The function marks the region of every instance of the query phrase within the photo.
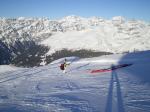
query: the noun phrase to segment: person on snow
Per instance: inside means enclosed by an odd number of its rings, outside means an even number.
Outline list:
[[[65,57],[64,64],[63,62],[60,66],[60,69],[64,72],[62,73],[66,73],[66,69],[67,65],[70,65],[68,64],[67,63],[67,59]]]

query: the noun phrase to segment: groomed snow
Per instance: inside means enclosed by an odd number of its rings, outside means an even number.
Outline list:
[[[9,72],[14,71],[20,69],[22,69],[17,67],[16,67],[12,65],[0,65],[0,73],[7,72],[11,71]]]
[[[0,112],[17,112],[15,111],[23,112],[149,112],[150,108],[150,77],[149,75],[150,71],[149,66],[150,68],[150,52],[148,51],[144,52],[130,54],[114,55],[104,56],[95,58],[79,59],[76,57],[67,58],[71,64],[67,68],[67,73],[63,74],[59,67],[60,64],[64,58],[55,61],[47,66],[31,68],[32,69],[18,69],[11,71],[12,70],[0,73]],[[99,73],[93,74],[89,72],[94,69],[108,68],[113,65],[123,64],[125,63],[132,63],[133,65],[123,68],[118,69],[111,72]],[[0,66],[4,69],[8,69],[8,66]]]

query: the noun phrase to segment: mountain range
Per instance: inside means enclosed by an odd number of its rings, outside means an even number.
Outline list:
[[[111,19],[106,19],[99,17],[84,18],[82,17],[71,15],[72,16],[63,17],[65,18],[55,20],[51,20],[48,18],[27,18],[23,17],[15,18],[0,18],[0,39],[3,43],[7,43],[9,49],[10,44],[14,46],[15,42],[19,40],[20,42],[25,41],[33,41],[45,46],[47,46],[50,48],[46,55],[50,55],[58,51],[65,49],[73,51],[85,49],[83,50],[91,50],[97,52],[104,52],[119,53],[139,51],[150,50],[150,24],[147,22],[139,20],[132,19],[127,19],[123,17],[119,16],[114,17]]]

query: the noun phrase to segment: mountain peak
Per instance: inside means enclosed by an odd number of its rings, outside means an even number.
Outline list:
[[[71,16],[67,16],[61,19],[60,21],[79,21],[83,19],[82,17],[74,15],[69,15]]]
[[[34,18],[28,19],[21,17],[15,20],[11,19],[0,18],[0,39],[2,39],[8,42],[12,42],[13,41],[17,38],[24,39],[28,39],[25,37],[31,38],[40,42],[45,40],[46,39],[55,39],[53,40],[47,41],[51,48],[55,51],[59,50],[63,48],[78,49],[80,48],[96,50],[101,51],[123,52],[128,51],[141,50],[145,50],[150,49],[149,45],[150,43],[150,39],[148,38],[150,33],[150,27],[149,25],[144,23],[144,22],[126,20],[124,17],[120,16],[113,17],[112,19],[108,20],[98,17],[85,18],[78,16],[74,15],[70,15],[63,18],[59,20],[52,21],[48,19],[36,18],[35,20]],[[55,43],[54,45],[54,41],[56,41]]]

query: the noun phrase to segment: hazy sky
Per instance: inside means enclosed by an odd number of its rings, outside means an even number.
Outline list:
[[[142,19],[148,21],[150,21],[150,0],[0,0],[0,17],[21,17],[19,16],[28,17],[48,17],[51,19],[60,18],[64,16],[73,15],[81,16],[86,17],[96,16],[101,17],[108,18],[108,19],[114,16],[123,16],[128,18],[137,19]]]

